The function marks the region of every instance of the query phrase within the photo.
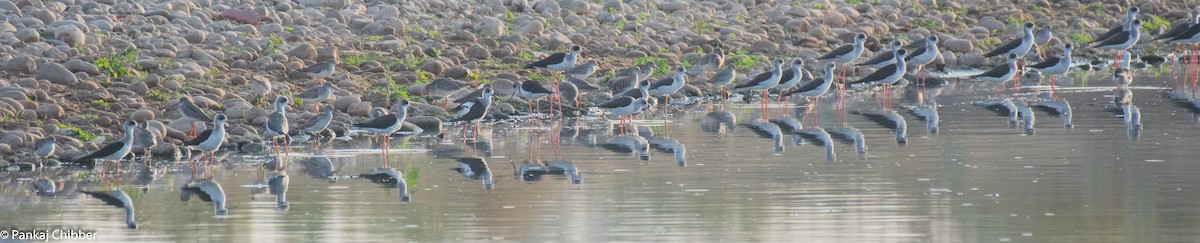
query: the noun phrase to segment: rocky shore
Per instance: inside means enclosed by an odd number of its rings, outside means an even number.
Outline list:
[[[852,40],[855,33],[867,33],[872,54],[884,49],[888,41],[899,39],[915,45],[927,35],[939,35],[944,52],[933,69],[982,67],[1003,61],[983,58],[982,54],[1000,43],[1020,35],[1022,22],[1032,22],[1055,31],[1046,49],[1056,53],[1061,43],[1084,43],[1119,23],[1127,6],[1140,7],[1144,33],[1157,34],[1187,16],[1190,8],[1179,1],[1103,1],[1084,3],[1074,0],[1047,1],[939,0],[692,1],[682,0],[368,0],[230,1],[196,0],[142,1],[116,0],[0,0],[0,88],[0,169],[17,162],[33,162],[32,147],[36,140],[53,135],[60,146],[56,158],[70,158],[121,136],[120,124],[127,119],[148,123],[148,130],[165,140],[151,149],[156,156],[180,156],[177,145],[194,123],[174,112],[180,96],[191,96],[200,108],[230,117],[228,144],[239,146],[263,142],[257,133],[270,112],[263,96],[299,94],[314,82],[302,69],[320,61],[337,61],[337,72],[325,79],[335,85],[333,130],[344,130],[347,124],[364,120],[373,107],[385,107],[398,98],[410,98],[417,113],[410,116],[425,127],[450,117],[444,108],[464,94],[461,89],[491,82],[501,95],[512,94],[512,81],[553,77],[548,73],[520,67],[575,44],[584,47],[584,60],[598,60],[599,70],[586,81],[602,85],[636,63],[654,63],[658,68],[653,78],[665,77],[670,67],[695,65],[704,54],[719,50],[727,54],[725,63],[736,65],[742,74],[764,69],[769,58],[814,58]],[[289,120],[302,122],[316,115],[310,104],[295,102]],[[1160,45],[1141,45],[1140,54],[1166,55],[1175,47]],[[1092,48],[1076,48],[1074,54],[1088,60],[1111,55]],[[496,112],[509,115],[524,106],[517,100],[501,102]],[[691,89],[704,91],[705,73],[695,73]],[[583,96],[585,104],[608,97],[595,92]],[[850,75],[862,74],[865,70],[852,69]]]

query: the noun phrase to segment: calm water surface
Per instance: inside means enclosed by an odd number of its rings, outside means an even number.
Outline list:
[[[381,241],[687,241],[807,241],[996,242],[1137,242],[1192,241],[1200,238],[1200,188],[1197,183],[1200,132],[1189,92],[1173,88],[1172,79],[1139,79],[1129,107],[1112,102],[1129,94],[1112,90],[1111,82],[1094,74],[1092,84],[1062,79],[1055,99],[1044,92],[997,96],[994,86],[966,80],[924,90],[924,105],[913,90],[895,93],[891,111],[880,108],[869,94],[850,97],[843,112],[833,108],[837,97],[825,97],[815,115],[805,116],[800,108],[772,106],[769,122],[755,103],[705,104],[677,107],[664,127],[661,114],[641,117],[640,135],[616,135],[594,116],[567,123],[582,129],[556,131],[555,123],[545,124],[540,136],[531,134],[524,120],[485,126],[478,142],[462,142],[455,128],[445,141],[427,137],[393,138],[388,165],[403,173],[410,201],[403,203],[400,188],[376,183],[358,176],[385,166],[379,149],[367,139],[340,140],[316,150],[312,144],[294,145],[284,177],[261,168],[265,155],[226,154],[212,171],[226,198],[228,215],[215,215],[214,206],[180,189],[194,178],[183,163],[162,162],[157,174],[137,163],[126,163],[118,184],[134,201],[140,229],[125,229],[124,211],[75,191],[104,189],[105,180],[71,169],[5,175],[0,188],[0,228],[60,227],[93,230],[105,241]],[[51,179],[60,189],[53,196],[37,195],[35,179]],[[271,177],[287,179],[285,199],[265,186]],[[540,162],[530,163],[530,137],[540,141]],[[460,174],[460,162],[486,162],[486,168],[464,164]],[[939,119],[934,130],[929,117],[935,108]],[[491,174],[492,190],[485,187],[486,173]],[[1064,100],[1071,105],[1070,113],[1060,111]],[[1005,104],[1018,111],[1011,119]]]

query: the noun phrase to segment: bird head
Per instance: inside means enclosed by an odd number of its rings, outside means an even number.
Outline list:
[[[934,45],[935,45],[938,43],[939,39],[937,36],[933,35],[929,36],[926,39],[927,44]]]

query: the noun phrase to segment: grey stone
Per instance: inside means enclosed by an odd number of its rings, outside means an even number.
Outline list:
[[[56,104],[41,104],[37,109],[37,113],[40,118],[44,118],[57,119],[62,118],[64,114],[64,110],[60,105]]]
[[[285,55],[302,59],[307,60],[314,60],[317,56],[317,52],[315,47],[311,44],[307,43],[303,43],[289,50],[284,53]]]
[[[40,64],[36,75],[37,79],[43,79],[51,81],[52,83],[66,85],[72,85],[79,81],[77,77],[68,69],[60,64],[51,62],[45,62]]]
[[[3,66],[3,70],[8,72],[29,73],[34,73],[37,69],[37,63],[32,57],[24,55],[19,55],[5,62]]]
[[[101,73],[99,68],[97,65],[90,63],[77,59],[73,59],[68,61],[67,61],[65,66],[69,71],[76,72],[82,72],[94,75],[98,75]]]

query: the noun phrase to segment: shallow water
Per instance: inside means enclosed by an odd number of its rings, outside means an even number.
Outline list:
[[[365,138],[334,142],[318,150],[312,145],[295,145],[288,160],[285,210],[266,186],[269,171],[260,168],[266,155],[225,154],[212,173],[225,192],[228,215],[215,216],[213,204],[193,198],[181,202],[182,187],[193,178],[183,163],[161,163],[160,172],[150,180],[141,164],[126,162],[118,184],[133,198],[140,229],[125,229],[123,211],[75,191],[101,189],[102,178],[72,170],[9,174],[0,189],[0,227],[31,228],[76,228],[96,231],[101,240],[198,241],[345,241],[444,241],[481,240],[578,242],[588,240],[621,241],[848,241],[961,242],[965,241],[1098,242],[1189,241],[1200,238],[1200,198],[1195,175],[1199,173],[1197,115],[1173,98],[1196,97],[1174,87],[1171,78],[1141,78],[1132,89],[1132,106],[1114,105],[1111,81],[1094,74],[1092,83],[1062,79],[1056,96],[1071,103],[1070,129],[1063,117],[1038,108],[1039,103],[1054,106],[1045,92],[1025,92],[1005,102],[992,85],[968,81],[952,82],[940,88],[926,88],[924,106],[912,90],[894,93],[893,114],[879,107],[870,95],[849,96],[844,113],[833,108],[837,96],[824,97],[816,114],[805,118],[796,106],[769,108],[774,122],[794,116],[803,129],[764,121],[758,103],[700,104],[681,107],[664,123],[660,114],[639,119],[643,136],[617,135],[599,119],[585,118],[571,123],[584,129],[557,131],[552,123],[544,124],[539,141],[542,164],[522,165],[530,156],[530,130],[524,120],[485,126],[478,142],[464,143],[457,132],[440,141],[428,136],[392,139],[389,166],[403,173],[411,201],[402,202],[401,191],[357,176],[383,166],[381,151]],[[463,157],[483,158],[495,184],[487,190],[484,179],[470,178],[455,170]],[[38,196],[33,185],[37,178],[51,178],[60,187],[54,196]],[[1007,112],[993,112],[985,103],[1010,104],[1019,111],[1011,124]],[[940,121],[934,134],[924,116],[935,106]],[[579,184],[558,168],[569,162],[577,167]],[[902,118],[906,127],[898,137],[892,117]],[[520,167],[537,175],[517,176]],[[687,152],[676,156],[681,143]]]

